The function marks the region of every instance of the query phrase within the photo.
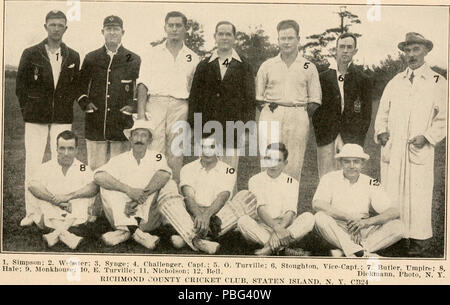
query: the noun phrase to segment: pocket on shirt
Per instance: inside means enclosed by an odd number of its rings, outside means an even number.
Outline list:
[[[430,162],[433,158],[434,148],[428,143],[421,148],[418,148],[411,144],[408,145],[408,147],[409,161],[414,164],[419,165],[423,165]]]

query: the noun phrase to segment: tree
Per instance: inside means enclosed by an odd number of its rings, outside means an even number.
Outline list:
[[[185,45],[196,53],[200,56],[204,56],[206,52],[204,49],[204,41],[205,43],[204,36],[203,27],[196,21],[192,19],[188,19],[187,26],[187,31],[185,41]],[[166,41],[165,37],[161,39],[150,43],[152,47],[156,46]]]
[[[360,24],[361,22],[358,16],[353,14],[345,9],[345,7],[340,7],[343,9],[338,14],[341,21],[341,26],[327,29],[323,32],[318,34],[314,34],[306,37],[309,41],[301,47],[305,57],[315,63],[319,70],[319,71],[329,64],[328,59],[334,56],[336,50],[335,45],[330,43],[335,41],[343,32],[348,32],[353,24]],[[362,35],[358,33],[352,33],[358,38]],[[345,23],[346,18],[349,22]]]
[[[235,48],[238,53],[246,57],[253,68],[255,74],[256,74],[261,64],[268,59],[277,55],[278,51],[278,46],[269,42],[269,37],[265,33],[261,26],[259,26],[252,29],[251,28],[249,33],[238,31],[236,34],[236,46]]]

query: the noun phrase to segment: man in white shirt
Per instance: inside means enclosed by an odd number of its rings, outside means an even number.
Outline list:
[[[160,152],[166,155],[168,163],[172,170],[174,180],[179,183],[179,173],[183,164],[183,156],[172,151],[172,142],[181,132],[175,124],[179,121],[186,121],[188,114],[188,98],[195,69],[199,61],[198,55],[184,44],[187,27],[187,19],[185,15],[179,12],[174,11],[167,14],[164,27],[167,37],[163,43],[150,49],[144,54],[140,77],[138,81],[138,119],[150,119],[155,126],[154,139],[151,146],[152,150]],[[180,146],[180,151],[184,150]]]
[[[256,100],[264,104],[259,119],[259,127],[261,147],[263,150],[270,142],[284,142],[290,152],[290,161],[284,169],[285,173],[300,181],[305,151],[309,135],[310,128],[308,114],[310,117],[321,103],[321,90],[318,72],[314,64],[301,57],[298,50],[300,40],[298,23],[293,20],[284,20],[279,23],[277,27],[280,51],[279,55],[264,62],[259,69],[256,80]],[[276,122],[275,126],[272,129],[272,122]]]
[[[75,158],[78,151],[78,139],[76,135],[70,131],[66,130],[59,134],[56,139],[57,147],[57,158],[49,161],[41,165],[34,173],[28,185],[28,189],[32,195],[33,204],[39,207],[42,215],[41,221],[36,223],[42,229],[48,228],[54,230],[49,233],[42,236],[50,248],[60,241],[67,245],[70,249],[75,249],[83,238],[69,232],[69,228],[85,224],[88,220],[88,208],[93,202],[98,191],[98,187],[93,181],[93,174],[90,169]]]
[[[427,246],[428,241],[432,236],[432,202],[434,182],[434,150],[436,145],[445,138],[447,130],[447,82],[444,77],[434,72],[425,61],[425,57],[433,47],[433,43],[417,33],[408,33],[404,42],[399,43],[398,48],[404,52],[408,66],[406,70],[396,75],[387,85],[381,98],[375,122],[375,142],[381,144],[381,181],[393,201],[399,203],[400,217],[406,228],[410,243],[410,255],[415,256],[422,255]]]
[[[321,236],[330,243],[343,251],[332,251],[332,256],[363,257],[377,256],[374,252],[385,248],[399,241],[403,236],[404,231],[402,223],[399,219],[399,209],[394,206],[378,181],[360,173],[364,163],[369,157],[358,144],[345,144],[336,158],[341,162],[342,170],[330,172],[322,177],[313,199],[312,205],[317,212],[315,216],[316,227]]]
[[[264,158],[263,166],[268,169],[252,177],[249,181],[249,191],[253,193],[257,199],[257,212],[259,219],[255,220],[247,215],[240,218],[238,222],[238,228],[246,239],[258,243],[264,247],[255,252],[256,255],[270,255],[290,246],[293,242],[301,240],[304,236],[311,232],[314,226],[314,217],[311,213],[307,212],[297,216],[298,195],[299,185],[298,181],[294,178],[282,172],[288,163],[288,151],[286,147],[283,143],[273,143],[268,145]]]
[[[193,244],[201,250],[212,249],[209,253],[215,253],[218,249],[220,245],[216,242],[207,242],[208,238],[216,239],[221,229],[221,221],[217,215],[231,196],[236,180],[236,174],[235,170],[225,163],[219,160],[216,153],[216,142],[214,137],[205,137],[202,141],[202,154],[200,158],[183,166],[180,175],[180,185],[181,192],[185,199],[185,205],[186,209],[193,221],[194,229],[197,238],[193,239]],[[176,241],[177,237],[172,237],[172,242]]]
[[[164,157],[161,153],[149,150],[148,146],[152,140],[152,129],[148,121],[137,120],[131,129],[125,129],[124,134],[130,141],[132,149],[113,158],[105,165],[96,170],[94,177],[95,182],[100,186],[100,192],[105,214],[111,225],[116,230],[103,234],[102,239],[107,245],[113,246],[125,241],[132,235],[133,239],[148,249],[154,249],[159,241],[159,237],[146,233],[152,231],[161,225],[162,219],[158,209],[158,200],[165,194],[172,191],[175,195],[178,191],[174,181],[170,180],[171,172]]]

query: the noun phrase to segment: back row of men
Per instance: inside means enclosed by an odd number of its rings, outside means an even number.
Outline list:
[[[279,122],[279,140],[286,145],[291,158],[282,171],[299,182],[312,117],[317,144],[318,168],[320,178],[340,167],[335,158],[345,143],[355,143],[363,146],[371,118],[371,106],[370,81],[351,62],[357,51],[357,38],[348,32],[337,39],[336,60],[328,70],[319,75],[314,64],[299,56],[299,26],[294,20],[284,20],[277,25],[280,54],[264,62],[259,69],[255,82],[252,66],[233,49],[236,33],[234,25],[226,21],[217,23],[214,36],[217,47],[212,55],[200,61],[197,55],[184,44],[187,22],[186,16],[179,12],[171,12],[166,15],[164,28],[167,34],[165,42],[149,50],[142,58],[122,46],[121,40],[125,32],[122,20],[116,16],[108,16],[103,23],[104,46],[86,55],[79,72],[79,54],[62,43],[62,37],[67,28],[65,15],[60,10],[47,13],[45,27],[49,36],[43,42],[24,51],[19,66],[16,89],[25,123],[26,185],[41,163],[49,131],[52,151],[56,152],[55,137],[64,130],[70,130],[73,117],[73,100],[77,101],[86,114],[85,133],[89,166],[94,170],[102,166],[111,158],[129,150],[124,131],[133,125],[132,113],[137,111],[137,120],[151,120],[153,141],[149,148],[166,156],[174,181],[179,184],[183,157],[174,155],[171,148],[173,140],[180,134],[173,132],[174,123],[187,120],[194,127],[194,113],[202,113],[202,127],[206,122],[217,121],[221,123],[254,120],[257,106],[261,111],[259,122]],[[431,210],[433,183],[434,146],[445,137],[446,123],[446,83],[443,77],[433,72],[423,59],[433,47],[433,43],[417,33],[409,33],[397,47],[406,54],[408,68],[393,78],[384,90],[375,123],[375,142],[382,145],[381,180],[392,201],[400,210],[400,217],[406,228],[406,237],[411,238],[412,251],[420,252],[426,240],[432,237]],[[26,215],[21,224],[30,225],[40,213],[26,187],[25,195]],[[232,152],[221,158],[236,173],[238,166],[237,146],[226,147]]]

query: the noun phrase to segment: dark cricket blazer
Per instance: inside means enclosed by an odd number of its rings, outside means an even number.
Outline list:
[[[24,122],[46,124],[50,123],[67,124],[71,124],[73,120],[73,103],[77,95],[77,82],[79,73],[80,57],[78,53],[61,42],[60,48],[62,57],[61,69],[57,85],[55,89],[52,69],[48,55],[45,46],[47,39],[40,43],[24,50],[21,57],[18,69],[16,81],[16,94],[18,98],[23,117]]]
[[[352,63],[348,69],[345,79],[344,86],[344,109],[341,114],[341,98],[338,83],[336,70],[330,68],[319,75],[322,92],[322,104],[313,115],[312,120],[314,128],[316,140],[318,146],[323,146],[333,142],[340,133],[344,143],[355,143],[364,146],[365,137],[371,121],[371,111],[372,107],[371,92],[371,83],[369,78],[361,71],[359,71]]]
[[[83,111],[89,103],[93,103],[99,109],[91,113],[86,113],[85,126],[85,138],[94,141],[126,141],[123,130],[129,128],[133,125],[133,120],[132,116],[123,113],[119,110],[126,105],[137,106],[134,100],[134,96],[136,85],[136,80],[139,75],[141,60],[139,56],[120,45],[111,63],[105,45],[98,49],[87,54],[83,62],[80,73],[79,92],[79,97],[78,102]]]
[[[250,120],[255,120],[256,103],[255,102],[255,84],[253,71],[251,65],[240,55],[241,63],[233,57],[222,80],[221,78],[218,58],[210,62],[209,61],[211,57],[207,57],[198,64],[194,75],[189,98],[189,113],[188,120],[192,128],[194,127],[194,113],[202,113],[202,126],[209,121],[217,121],[221,123],[224,129],[224,141],[225,139],[225,133],[226,121],[242,121],[244,124]],[[235,147],[236,145],[236,133],[235,135]]]

